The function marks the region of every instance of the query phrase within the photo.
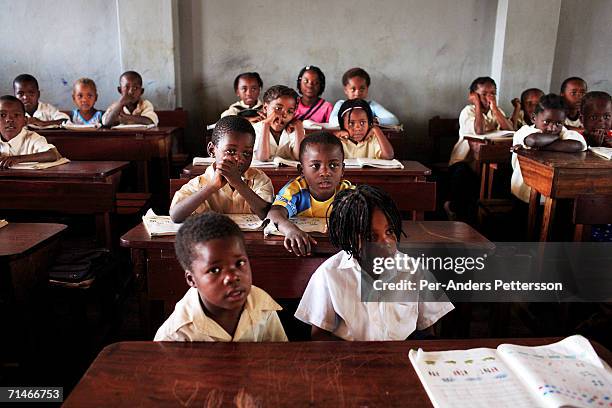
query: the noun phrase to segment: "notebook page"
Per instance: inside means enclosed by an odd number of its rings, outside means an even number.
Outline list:
[[[253,214],[226,214],[229,218],[233,220],[239,227],[241,231],[253,231],[258,230],[263,228],[264,222],[257,216]]]
[[[428,352],[411,350],[409,354],[410,359],[433,405],[437,408],[469,407],[474,408],[529,408],[538,406],[537,402],[526,391],[516,376],[503,361],[499,358],[494,349],[482,348],[465,350],[458,350],[439,352]]]

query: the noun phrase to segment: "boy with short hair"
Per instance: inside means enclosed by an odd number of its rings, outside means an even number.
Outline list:
[[[588,85],[584,79],[577,77],[569,77],[563,81],[560,90],[560,94],[567,106],[566,116],[564,125],[568,130],[583,131],[583,124],[580,115],[580,111],[581,101],[588,89]]]
[[[338,138],[328,132],[323,131],[314,133],[304,138],[300,146],[298,171],[302,174],[284,186],[277,195],[267,217],[285,237],[284,244],[287,250],[299,256],[309,255],[311,251],[311,245],[318,243],[313,238],[290,222],[289,218],[297,216],[312,217],[326,217],[329,209],[337,192],[353,187],[349,181],[342,179],[344,167],[344,154],[342,145]]]
[[[48,162],[58,160],[61,156],[54,146],[48,143],[44,137],[26,128],[26,112],[23,103],[15,97],[10,95],[0,96],[0,169],[4,169],[9,168],[15,164],[22,162]]]
[[[234,81],[234,90],[236,95],[241,99],[234,103],[226,110],[221,114],[221,118],[231,115],[238,115],[247,118],[250,122],[255,123],[259,121],[263,118],[259,113],[263,107],[263,103],[259,97],[261,90],[263,87],[263,82],[260,76],[257,72],[246,72],[238,75]]]
[[[40,95],[39,85],[35,77],[28,74],[21,74],[14,79],[13,84],[14,95],[23,103],[25,110],[27,119],[26,124],[39,126],[60,125],[69,119],[68,115],[60,111],[53,105],[39,101]]]
[[[176,255],[184,270],[187,283],[190,288],[185,295],[176,305],[174,311],[158,330],[154,341],[241,341],[248,342],[271,341],[288,341],[277,313],[282,308],[263,290],[251,285],[251,270],[242,233],[236,224],[226,216],[211,211],[188,218],[178,231],[175,244]]]
[[[152,124],[157,126],[159,122],[152,103],[146,99],[141,97],[144,92],[142,76],[137,71],[126,71],[120,77],[120,84],[117,89],[122,98],[115,102],[107,109],[102,118],[102,122],[104,126],[114,126],[120,124],[137,124],[148,125]]]

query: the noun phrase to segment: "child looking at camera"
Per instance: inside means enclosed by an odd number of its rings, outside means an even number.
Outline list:
[[[84,125],[101,125],[103,112],[98,110],[94,106],[98,97],[96,85],[94,81],[88,78],[80,78],[73,85],[72,97],[77,108],[72,110],[71,117],[71,122],[75,124]]]
[[[609,93],[601,91],[593,91],[587,93],[581,101],[581,120],[584,125],[584,136],[588,145],[593,146],[612,147],[612,99]]]
[[[191,180],[175,193],[170,208],[170,215],[173,221],[178,223],[182,222],[191,214],[212,211],[235,214],[253,213],[264,220],[273,198],[273,186],[269,177],[259,169],[250,167],[252,159],[255,134],[252,125],[244,118],[234,115],[230,115],[220,119],[212,133],[212,139],[207,148],[210,156],[215,158],[215,163],[208,167],[203,174]]]
[[[580,111],[581,101],[588,89],[586,81],[578,77],[571,77],[564,80],[561,85],[560,94],[566,105],[566,116],[564,124],[566,128],[570,130],[581,131],[583,130],[583,124],[580,118]]]
[[[53,105],[39,101],[40,93],[38,81],[32,75],[26,74],[21,74],[16,77],[13,82],[14,96],[18,98],[23,104],[25,108],[26,116],[28,125],[44,126],[55,125],[60,125],[69,119],[68,115],[60,111]]]
[[[371,265],[375,256],[393,257],[400,253],[396,249],[402,233],[400,213],[389,195],[379,188],[361,184],[353,189],[339,192],[335,197],[329,221],[329,235],[331,243],[341,251],[327,260],[315,271],[310,280],[295,314],[296,318],[312,326],[311,335],[313,340],[337,340],[341,339],[353,341],[404,340],[415,331],[429,328],[444,315],[454,308],[450,302],[431,302],[419,301],[420,297],[415,296],[413,302],[401,301],[362,301],[362,285],[369,277],[373,278]]]
[[[266,292],[252,285],[252,275],[242,232],[232,220],[221,214],[210,212],[189,218],[181,227],[177,233],[175,247],[177,258],[185,271],[185,278],[190,288],[185,295],[176,305],[174,311],[158,330],[155,336],[155,341],[214,341],[237,342],[288,341],[277,313],[281,308]]]
[[[529,88],[521,93],[520,99],[515,98],[511,101],[514,108],[511,120],[515,130],[519,130],[522,126],[527,125],[531,126],[533,124],[531,118],[535,108],[539,101],[540,97],[544,95],[543,91],[537,88]]]
[[[142,76],[137,72],[133,71],[126,71],[120,77],[120,84],[117,90],[121,96],[119,100],[113,103],[106,111],[103,116],[102,121],[105,126],[114,126],[120,124],[135,124],[148,125],[152,124],[157,126],[159,120],[152,103],[146,99],[142,98],[144,92]]]
[[[221,114],[221,117],[232,115],[238,115],[247,118],[250,122],[255,123],[262,119],[258,112],[260,111],[263,105],[259,97],[261,90],[263,86],[263,82],[260,76],[257,72],[246,72],[238,75],[234,81],[234,91],[240,100],[229,106],[229,108]]]
[[[301,69],[297,79],[297,88],[301,96],[298,99],[298,103],[296,113],[296,119],[301,120],[310,120],[319,123],[328,123],[331,112],[333,108],[331,104],[324,99],[320,97],[323,93],[325,89],[325,76],[321,70],[315,66],[307,66]]]

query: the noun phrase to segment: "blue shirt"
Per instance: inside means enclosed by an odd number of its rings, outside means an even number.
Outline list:
[[[71,119],[72,123],[80,125],[93,125],[102,124],[102,118],[103,112],[96,109],[94,114],[89,121],[85,120],[81,115],[79,109],[73,109],[71,115]]]

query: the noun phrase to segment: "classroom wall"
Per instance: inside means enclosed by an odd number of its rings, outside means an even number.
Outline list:
[[[587,2],[579,0],[563,0],[561,8],[558,34],[556,46],[556,56],[553,71],[551,86],[551,92],[559,92],[562,81],[571,76],[579,76],[587,80],[590,90],[601,90],[612,93],[612,52],[610,46],[612,42],[612,9],[610,0],[591,0]]]
[[[333,102],[342,97],[341,75],[348,67],[359,66],[365,68],[372,77],[370,96],[398,115],[408,131],[415,158],[429,150],[426,138],[427,119],[435,115],[455,117],[465,102],[469,82],[476,76],[489,74],[496,12],[496,2],[484,0],[465,0],[457,3],[444,0],[391,0],[373,6],[372,1],[332,2],[313,0],[306,2],[279,2],[272,0],[257,0],[246,2],[238,0],[212,1],[184,0],[179,3],[179,19],[183,105],[189,110],[196,123],[213,123],[227,106],[235,100],[232,84],[236,74],[243,71],[259,70],[266,87],[278,83],[294,86],[298,72],[306,64],[318,65],[326,73],[327,87],[323,97]]]

